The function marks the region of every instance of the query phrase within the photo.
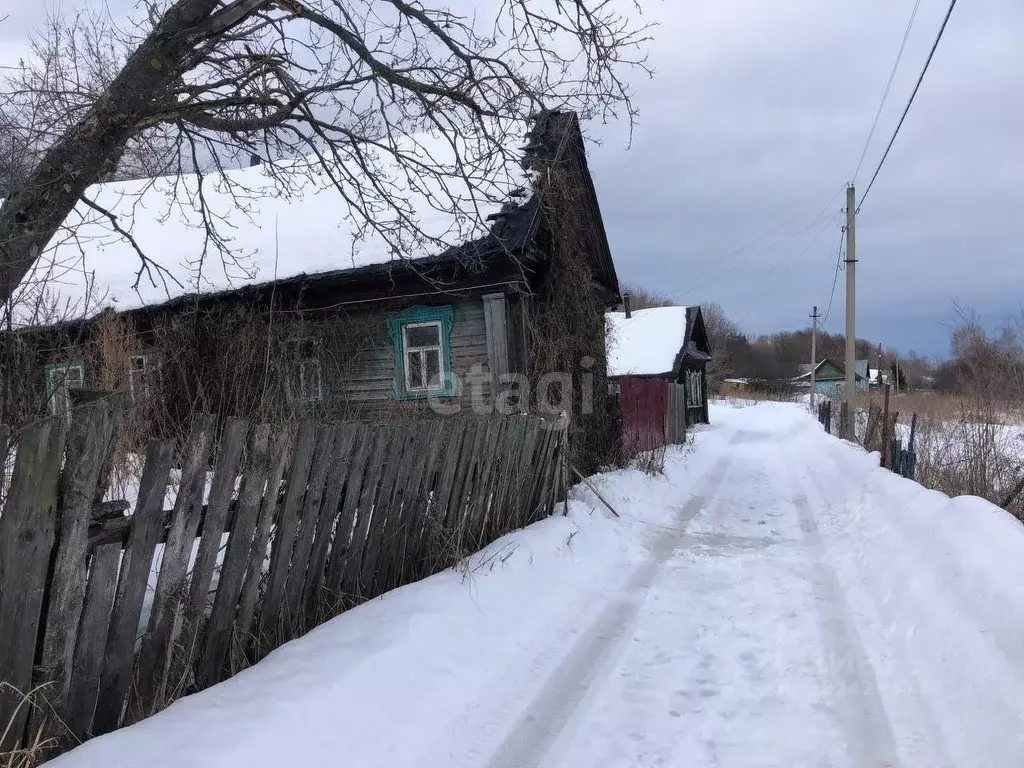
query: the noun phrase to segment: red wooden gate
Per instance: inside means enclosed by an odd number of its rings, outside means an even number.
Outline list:
[[[667,382],[663,380],[631,377],[625,377],[620,380],[620,402],[623,426],[623,435],[627,446],[636,450],[650,450],[665,445],[665,430],[668,399]]]

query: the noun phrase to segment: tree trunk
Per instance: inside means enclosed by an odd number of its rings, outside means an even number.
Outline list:
[[[77,203],[88,186],[101,179],[110,159],[118,155],[137,131],[140,118],[147,114],[163,92],[180,77],[186,56],[205,35],[204,22],[219,5],[218,0],[177,0],[128,60],[121,71],[84,117],[50,148],[26,181],[0,207],[0,303],[8,299]]]

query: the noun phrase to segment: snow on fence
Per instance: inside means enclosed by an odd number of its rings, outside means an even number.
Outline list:
[[[47,757],[80,741],[146,717],[182,695],[217,683],[321,622],[361,602],[445,568],[503,534],[548,515],[565,489],[565,425],[532,417],[430,419],[413,424],[307,423],[293,432],[233,419],[218,427],[212,416],[200,416],[182,447],[162,438],[149,441],[135,503],[104,501],[121,417],[120,402],[109,398],[75,408],[69,429],[53,419],[32,424],[16,435],[15,467],[0,520],[0,755],[48,739]],[[165,492],[175,466],[181,477],[173,509],[164,510]],[[149,571],[162,544],[154,589]],[[0,427],[0,448],[7,446],[7,431]]]
[[[686,428],[686,413],[685,386],[662,379],[635,377],[621,377],[620,382],[620,408],[622,416],[623,440],[628,449],[651,450],[669,444],[680,444],[685,442]]]

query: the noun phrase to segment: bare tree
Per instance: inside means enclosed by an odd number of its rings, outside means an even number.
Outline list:
[[[702,313],[709,342],[712,352],[712,358],[707,367],[707,375],[711,386],[715,391],[720,386],[722,379],[733,373],[733,362],[730,358],[730,341],[735,338],[742,337],[742,332],[738,325],[726,315],[722,307],[716,303],[709,303],[701,306]]]
[[[479,222],[482,202],[517,183],[511,169],[526,120],[543,109],[566,108],[600,119],[634,114],[622,69],[646,66],[643,51],[647,27],[633,21],[631,0],[494,0],[491,18],[461,15],[440,4],[432,9],[419,0],[147,0],[143,16],[129,24],[95,19],[55,27],[0,97],[0,109],[12,124],[28,125],[34,168],[0,207],[0,301],[7,300],[76,206],[85,205],[118,233],[130,237],[130,224],[88,197],[89,186],[110,176],[138,146],[156,147],[157,168],[178,175],[203,168],[221,171],[254,154],[277,161],[269,171],[281,195],[295,190],[298,177],[319,175],[337,189],[357,223],[380,234],[396,257],[440,238],[422,227],[410,197],[425,198],[430,205]],[[182,191],[203,218],[211,246],[230,259],[230,250],[205,206],[203,176]],[[428,146],[407,137],[426,130],[437,140]]]
[[[660,294],[656,291],[648,289],[638,284],[631,283],[622,285],[620,292],[624,295],[629,294],[631,309],[636,310],[669,306],[673,306],[674,302],[669,298]]]

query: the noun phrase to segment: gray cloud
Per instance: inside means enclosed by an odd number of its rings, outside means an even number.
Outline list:
[[[658,77],[637,85],[641,117],[630,152],[622,153],[624,138],[615,127],[594,131],[605,140],[591,155],[607,226],[621,277],[695,301],[718,301],[752,333],[804,326],[812,305],[826,306],[832,282],[842,195],[829,202],[853,173],[913,3],[876,0],[852,4],[734,0],[728,3],[663,3],[652,6],[660,23],[652,51]],[[1024,111],[1015,98],[1024,84],[1024,62],[1016,35],[1024,21],[1024,8],[1012,0],[959,4],[920,94],[859,220],[858,334],[905,349],[931,354],[946,353],[953,296],[972,305],[993,323],[1015,308],[1024,271],[1016,236],[1016,214],[1024,205],[1024,157],[1019,151]],[[905,103],[947,6],[945,2],[923,2],[901,70],[857,184],[863,190]],[[842,275],[827,328],[841,331],[844,320]],[[789,218],[778,232],[730,259],[729,254]],[[832,216],[800,234],[824,207]]]

